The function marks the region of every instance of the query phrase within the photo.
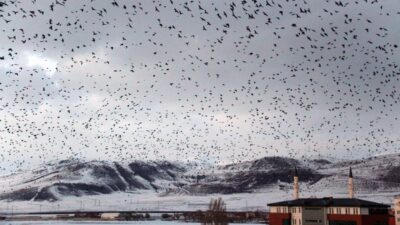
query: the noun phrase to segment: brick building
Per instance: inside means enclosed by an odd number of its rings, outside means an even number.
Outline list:
[[[298,178],[297,171],[295,169],[294,190],[294,200],[285,201],[268,204],[270,208],[269,213],[269,221],[270,225],[389,225],[389,205],[382,204],[365,200],[354,198],[353,175],[350,168],[348,184],[349,196],[348,198],[335,198],[331,197],[321,198],[299,198]]]

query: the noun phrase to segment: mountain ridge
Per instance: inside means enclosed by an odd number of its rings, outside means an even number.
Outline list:
[[[84,162],[78,159],[70,159],[47,163],[31,171],[20,172],[1,177],[2,189],[0,193],[0,200],[15,201],[45,201],[54,202],[70,196],[79,197],[138,191],[149,191],[164,195],[178,194],[193,195],[251,193],[267,188],[277,188],[288,191],[291,187],[294,166],[298,169],[300,182],[309,188],[318,190],[320,188],[335,190],[345,185],[347,170],[351,165],[355,173],[357,186],[365,191],[380,190],[396,190],[400,180],[400,155],[392,154],[372,157],[367,160],[353,160],[338,162],[334,162],[324,159],[318,159],[302,160],[279,156],[267,157],[244,162],[218,166],[213,168],[200,168],[189,164],[182,164],[177,162],[161,161],[145,161],[135,160],[131,162],[117,162],[93,160]],[[390,159],[390,164],[386,162]]]

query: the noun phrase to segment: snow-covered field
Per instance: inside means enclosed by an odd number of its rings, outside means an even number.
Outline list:
[[[123,211],[136,210],[144,211],[148,210],[165,211],[169,211],[173,210],[180,211],[206,210],[210,199],[221,197],[227,205],[227,211],[252,211],[256,210],[267,211],[267,203],[291,199],[292,194],[291,190],[282,190],[277,187],[260,190],[254,193],[246,193],[223,195],[219,194],[211,195],[176,195],[176,194],[164,196],[150,191],[143,191],[135,193],[115,193],[108,195],[103,195],[79,197],[68,197],[58,202],[36,202],[30,201],[10,202],[0,201],[0,212],[24,212],[67,211],[90,211],[119,210]],[[326,190],[322,189],[316,190],[320,187],[310,187],[302,186],[301,197],[324,197],[328,196],[341,197],[348,197],[344,188],[338,188],[332,195],[332,189]],[[356,193],[356,197],[381,203],[392,204],[393,200],[393,196],[400,194],[400,192],[381,192],[379,193]]]
[[[103,221],[50,221],[34,221],[32,222],[28,221],[8,221],[4,222],[0,222],[0,224],[11,225],[53,225],[51,224],[58,225],[98,225],[96,224],[103,225],[122,225],[126,224],[139,225],[197,225],[200,223],[188,223],[176,221]],[[256,224],[244,223],[240,223],[240,225],[254,225]]]

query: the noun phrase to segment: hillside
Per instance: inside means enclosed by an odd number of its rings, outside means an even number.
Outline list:
[[[394,195],[399,193],[400,155],[387,155],[360,160],[333,162],[324,159],[312,160],[302,160],[280,157],[268,157],[246,162],[215,167],[202,167],[204,169],[174,162],[160,161],[107,162],[103,161],[94,161],[84,162],[72,159],[44,165],[34,170],[16,173],[0,178],[1,188],[0,200],[21,203],[26,201],[35,202],[63,202],[72,199],[101,199],[128,196],[139,194],[167,202],[176,199],[186,199],[184,201],[197,201],[206,202],[212,196],[222,195],[227,197],[238,196],[236,200],[243,199],[250,201],[257,196],[261,196],[267,202],[275,199],[291,197],[292,178],[294,165],[298,168],[301,192],[301,196],[305,197],[314,196],[330,196],[334,195],[345,196],[347,191],[347,175],[349,167],[352,166],[355,177],[356,194],[365,198],[387,202]],[[255,200],[250,204],[266,204]],[[386,198],[381,198],[382,194],[385,194]]]

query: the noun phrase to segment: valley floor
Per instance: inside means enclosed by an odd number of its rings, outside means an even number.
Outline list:
[[[159,194],[149,191],[144,191],[133,193],[116,193],[108,195],[102,195],[79,197],[69,197],[57,202],[35,202],[31,201],[15,202],[8,202],[4,201],[0,202],[0,212],[6,212],[10,213],[23,212],[76,211],[103,211],[107,210],[118,211],[144,211],[148,210],[159,211],[184,211],[207,210],[210,199],[221,197],[226,203],[228,211],[256,211],[254,210],[267,211],[267,203],[291,199],[292,194],[291,191],[285,191],[278,188],[262,189],[255,193],[247,193],[223,195],[179,195],[175,194],[167,195]],[[366,193],[357,193],[355,197],[364,199],[392,205],[393,197],[400,194],[400,191],[394,192]],[[332,196],[332,190],[306,191],[301,192],[301,197],[323,197]],[[347,197],[347,193],[337,191],[334,197]]]
[[[9,225],[53,225],[51,224],[58,225],[111,225],[123,225],[127,224],[136,225],[197,225],[200,223],[188,223],[176,221],[31,221],[33,222],[27,221],[7,221],[3,222],[0,222],[0,224]],[[244,223],[240,223],[240,225],[254,225],[256,224]]]

